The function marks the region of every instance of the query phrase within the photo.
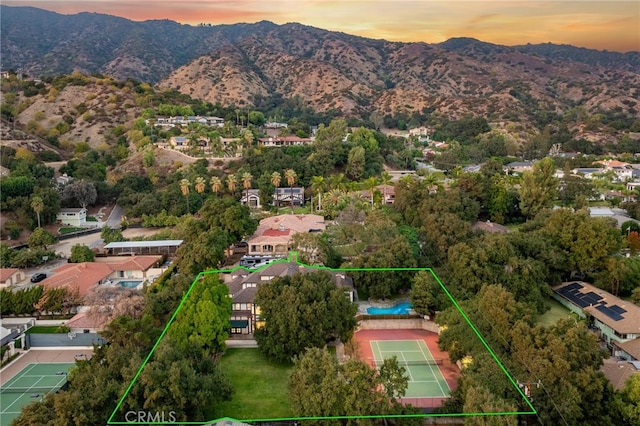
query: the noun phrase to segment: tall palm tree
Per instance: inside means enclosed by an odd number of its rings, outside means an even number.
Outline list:
[[[36,212],[37,216],[38,224],[38,228],[42,227],[41,226],[40,215],[44,208],[44,203],[41,197],[37,196],[33,196],[31,202],[31,208]]]
[[[249,206],[248,191],[251,188],[252,176],[249,172],[244,172],[242,175],[242,180],[243,186],[246,191],[245,194],[245,198],[247,206]]]
[[[276,209],[279,208],[278,195],[278,189],[281,182],[281,176],[279,172],[275,171],[271,174],[271,183],[273,184],[276,189],[275,194],[276,194],[276,198],[275,203]]]
[[[380,179],[381,183],[383,186],[383,204],[386,204],[386,186],[390,185],[392,178],[392,176],[387,172],[385,171],[381,174]]]
[[[375,189],[378,184],[377,179],[373,176],[372,176],[368,178],[364,181],[366,188],[369,190],[370,194],[371,207],[373,210],[374,204],[374,195]]]
[[[237,183],[237,177],[234,175],[230,175],[228,176],[227,177],[227,187],[229,191],[231,194],[232,196],[235,192],[235,191]]]
[[[310,184],[311,182],[312,193],[315,194],[317,193],[318,197],[318,210],[322,210],[321,199],[325,184],[325,181],[323,176],[312,176]]]
[[[190,189],[189,191],[190,184],[189,180],[185,178],[183,178],[180,182],[180,188],[182,192],[185,197],[187,206],[187,213],[190,214],[189,199],[188,194],[189,196]]]
[[[203,201],[203,197],[202,195],[205,190],[206,185],[206,181],[203,177],[199,176],[195,179],[195,185],[194,185],[196,190],[200,196],[201,200],[201,202]]]
[[[294,207],[293,198],[293,185],[295,184],[297,177],[295,170],[291,169],[287,169],[284,174],[288,184],[290,188],[290,194],[291,200],[290,198],[292,212],[293,214],[293,205]]]
[[[222,186],[222,184],[221,180],[217,176],[213,176],[210,181],[211,188],[213,193],[217,195],[220,190]]]

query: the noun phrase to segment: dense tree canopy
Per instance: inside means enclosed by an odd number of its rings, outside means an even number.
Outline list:
[[[259,287],[256,296],[256,304],[262,308],[260,316],[266,325],[256,330],[255,337],[261,350],[268,356],[281,361],[289,361],[309,347],[322,347],[336,338],[346,342],[351,336],[356,324],[355,315],[357,306],[349,301],[343,290],[332,282],[331,274],[325,271],[295,274],[291,276],[277,277]]]
[[[354,416],[378,416],[394,414],[409,414],[412,409],[401,406],[398,401],[405,393],[408,382],[408,375],[395,358],[387,359],[378,372],[360,360],[352,359],[340,365],[335,356],[325,350],[317,348],[311,348],[294,359],[294,369],[289,379],[290,397],[295,415],[303,417]],[[345,424],[372,425],[377,424],[376,419],[352,419],[343,421],[322,419],[313,424]],[[397,424],[420,424],[419,420],[408,420]]]

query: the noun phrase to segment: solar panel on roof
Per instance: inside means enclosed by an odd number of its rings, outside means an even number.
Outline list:
[[[627,312],[627,310],[617,305],[611,305],[613,306],[609,306],[609,309],[619,314],[622,314]]]
[[[569,284],[562,289],[562,290],[573,291],[578,290],[582,288],[582,286],[580,283],[576,282]]]
[[[615,321],[618,321],[624,318],[619,314],[611,310],[605,306],[603,305],[598,305],[597,307],[596,305],[596,309],[603,313],[610,318]]]

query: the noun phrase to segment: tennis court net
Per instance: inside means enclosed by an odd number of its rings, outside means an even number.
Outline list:
[[[444,361],[444,359],[432,359],[428,360],[419,360],[415,361],[407,360],[398,360],[398,364],[401,366],[405,366],[428,365],[442,365]],[[384,361],[385,360],[375,360],[375,364],[378,365],[382,365]]]
[[[22,388],[16,387],[4,387],[0,388],[0,394],[4,394],[13,393],[17,394],[21,393],[30,394],[39,394],[54,393],[62,389],[62,386],[58,386],[54,387],[31,387],[27,388],[21,387]]]

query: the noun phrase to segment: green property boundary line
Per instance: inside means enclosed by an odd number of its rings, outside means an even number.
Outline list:
[[[275,263],[285,263],[295,261],[298,265],[308,268],[338,272],[387,271],[427,271],[434,277],[447,296],[482,343],[492,357],[530,409],[529,411],[486,412],[470,413],[437,413],[398,415],[339,416],[275,418],[235,419],[229,417],[225,417],[208,421],[188,422],[175,422],[176,424],[189,425],[205,425],[223,421],[236,421],[249,423],[256,422],[281,421],[359,419],[409,418],[426,417],[457,417],[536,415],[537,412],[531,403],[489,345],[454,298],[431,268],[343,268],[335,269],[323,266],[305,264],[297,260],[297,252],[291,252],[288,258],[284,258],[255,270],[250,269],[240,266],[230,269],[212,270],[200,272],[196,277],[187,291],[165,327],[124,393],[118,402],[107,422],[108,425],[129,425],[134,424],[157,425],[165,425],[167,421],[157,422],[114,421],[113,419],[144,368],[149,361],[168,329],[175,319],[194,287],[204,275],[218,273],[231,273],[241,269],[251,273],[263,270]]]

